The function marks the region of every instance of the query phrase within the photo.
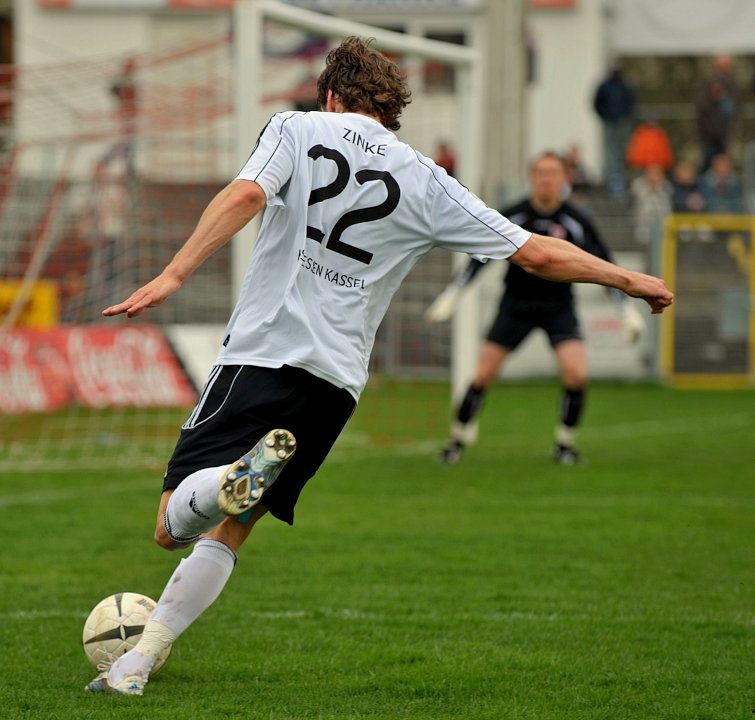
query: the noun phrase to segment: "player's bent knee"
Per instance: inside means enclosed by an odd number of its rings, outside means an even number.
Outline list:
[[[184,549],[193,543],[193,540],[188,542],[180,542],[171,537],[167,532],[163,524],[158,524],[154,534],[154,540],[158,546],[170,551]]]

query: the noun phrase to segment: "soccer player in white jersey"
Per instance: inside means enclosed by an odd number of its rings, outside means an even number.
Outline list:
[[[324,112],[283,112],[270,119],[241,173],[210,202],[189,239],[160,274],[121,303],[103,310],[104,315],[137,316],[166,300],[203,261],[265,208],[258,240],[214,367],[197,405],[184,426],[165,474],[154,540],[167,550],[195,545],[168,582],[138,644],[87,686],[88,691],[141,696],[156,656],[171,643],[218,597],[234,568],[237,551],[259,519],[267,513],[291,524],[299,492],[320,466],[353,411],[367,379],[368,360],[378,326],[396,289],[415,264],[436,245],[480,258],[506,258],[548,279],[600,283],[645,299],[653,312],[660,312],[674,300],[662,280],[622,269],[557,239],[531,234],[490,208],[431,161],[395,138],[399,116],[410,97],[400,69],[360,38],[349,38],[330,52],[318,81],[318,102]]]

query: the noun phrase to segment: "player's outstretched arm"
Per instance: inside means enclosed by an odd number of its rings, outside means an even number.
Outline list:
[[[185,280],[204,260],[230,240],[233,235],[240,230],[265,206],[266,194],[256,182],[245,180],[235,180],[217,194],[204,211],[193,233],[167,266],[156,278],[140,288],[124,301],[103,310],[102,315],[110,316],[126,313],[128,317],[136,317],[149,308],[159,305],[180,287]]]
[[[533,234],[525,244],[508,259],[529,272],[543,278],[555,281],[593,283],[616,288],[631,296],[643,299],[650,305],[652,313],[660,313],[673,302],[673,294],[667,289],[664,280],[645,274],[631,271],[601,259],[582,250],[571,243],[555,238]]]

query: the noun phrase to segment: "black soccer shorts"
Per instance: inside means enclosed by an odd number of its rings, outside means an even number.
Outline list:
[[[513,300],[504,296],[501,302],[498,313],[485,339],[510,351],[515,350],[533,329],[539,328],[545,331],[548,336],[551,346],[555,348],[560,342],[582,338],[578,319],[572,302],[538,302],[518,300]]]
[[[273,369],[253,366],[214,366],[196,407],[184,425],[164,477],[163,490],[176,488],[188,475],[203,468],[228,465],[250,450],[268,431],[281,427],[292,432],[297,442],[296,452],[283,469],[273,485],[265,492],[262,502],[276,518],[293,525],[295,506],[302,488],[320,467],[356,407],[356,402],[350,393],[302,369],[285,366]]]

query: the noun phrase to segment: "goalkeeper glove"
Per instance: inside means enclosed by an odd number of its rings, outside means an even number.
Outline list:
[[[428,324],[438,323],[447,321],[452,315],[456,301],[461,289],[457,284],[449,284],[441,293],[428,308],[425,312],[424,316],[425,320]]]
[[[646,328],[644,319],[635,307],[629,301],[625,301],[622,306],[623,322],[623,335],[626,342],[633,344],[637,342],[644,333]]]

